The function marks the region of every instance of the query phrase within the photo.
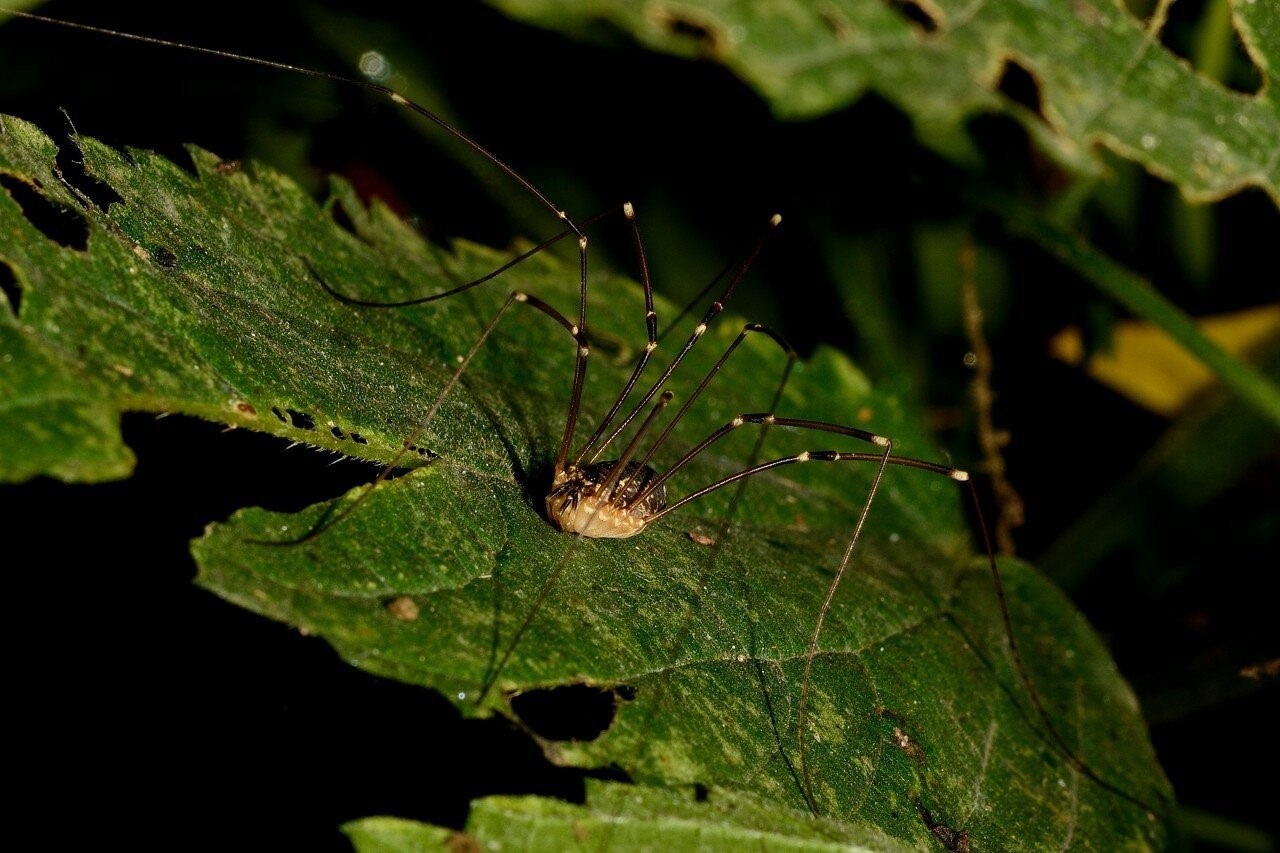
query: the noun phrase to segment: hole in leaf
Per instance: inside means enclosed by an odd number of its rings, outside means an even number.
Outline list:
[[[910,0],[890,0],[889,7],[897,12],[924,33],[935,33],[938,28],[938,21],[921,4]]]
[[[702,803],[707,802],[709,798],[709,788],[705,785],[701,783],[694,783],[694,798],[695,802]]]
[[[436,454],[435,454],[427,448],[414,444],[410,443],[405,445],[407,450],[416,454],[425,459],[432,459],[436,458]]]
[[[367,439],[358,433],[352,432],[350,434],[351,440],[358,444],[367,445],[368,443]]]
[[[638,694],[637,690],[634,686],[622,684],[615,687],[614,691],[618,698],[626,702],[630,702],[635,700]]]
[[[289,423],[288,419],[282,411],[277,407],[273,406],[271,410],[274,415],[283,423]]]
[[[1238,32],[1232,24],[1228,0],[1184,0],[1170,5],[1165,23],[1159,33],[1161,44],[1170,51],[1188,62],[1197,72],[1234,90],[1246,94],[1256,94],[1262,86],[1262,76],[1244,48]]]
[[[997,87],[999,91],[1011,100],[1032,112],[1044,120],[1039,85],[1033,74],[1025,66],[1013,59],[1006,59]]]
[[[95,206],[99,211],[106,212],[111,205],[122,203],[125,199],[109,185],[92,176],[85,170],[78,143],[74,135],[64,134],[58,141],[58,154],[55,162],[62,178]]]
[[[79,251],[86,251],[89,232],[88,223],[78,211],[51,201],[30,184],[8,176],[0,176],[0,183],[22,210],[23,214],[32,225],[49,239],[61,246]]]
[[[0,290],[4,295],[11,311],[15,318],[19,317],[20,313],[22,297],[22,291],[18,284],[16,273],[8,263],[0,263]]]
[[[342,429],[335,425],[330,427],[330,432],[336,439],[341,440],[345,440],[346,436]]]
[[[616,698],[613,690],[584,685],[569,685],[560,687],[531,690],[513,696],[510,700],[512,710],[528,728],[541,737],[554,741],[593,741],[612,725],[616,709]]]
[[[292,426],[301,429],[313,431],[316,429],[313,417],[308,414],[294,410],[288,408],[287,412]]]

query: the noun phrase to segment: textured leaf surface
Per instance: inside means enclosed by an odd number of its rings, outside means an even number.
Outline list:
[[[639,786],[589,783],[585,807],[534,797],[491,797],[474,803],[464,836],[412,821],[393,818],[374,818],[348,823],[343,829],[360,852],[433,850],[442,840],[458,848],[468,843],[492,850],[509,847],[534,850],[599,849],[654,850],[693,849],[711,851],[743,849],[811,851],[864,850],[891,851],[913,849],[885,835],[861,833],[844,823],[810,820],[747,795],[722,792],[702,803],[676,792]]]
[[[419,443],[439,456],[384,486],[335,528],[299,547],[266,547],[253,540],[295,538],[333,508],[317,506],[294,517],[247,509],[194,544],[202,584],[231,601],[325,637],[351,662],[379,674],[441,689],[467,711],[510,710],[508,702],[543,687],[594,685],[614,707],[613,723],[595,741],[544,743],[557,760],[619,765],[639,781],[707,784],[749,792],[800,814],[804,809],[795,717],[804,653],[818,608],[870,482],[865,466],[801,466],[753,483],[720,550],[695,543],[685,531],[716,535],[729,497],[718,494],[631,540],[576,542],[552,531],[539,514],[548,465],[558,442],[573,348],[564,332],[530,311],[507,320]],[[191,414],[374,460],[389,460],[510,287],[519,286],[572,310],[577,271],[544,256],[524,264],[497,287],[410,311],[361,311],[326,296],[314,276],[350,294],[386,300],[440,290],[494,268],[504,256],[472,245],[439,252],[379,207],[364,210],[342,183],[322,210],[286,179],[267,170],[231,168],[193,149],[194,175],[143,151],[125,155],[80,139],[86,172],[121,198],[104,211],[61,181],[48,140],[26,123],[5,118],[0,141],[0,171],[87,223],[87,248],[62,246],[39,231],[9,193],[0,194],[0,260],[13,270],[21,312],[5,312],[5,339],[30,342],[5,354],[32,364],[31,386],[66,390],[70,405]],[[988,576],[970,552],[954,484],[942,477],[892,468],[829,620],[815,666],[807,741],[815,800],[826,817],[915,845],[933,844],[940,826],[998,843],[1161,846],[1163,822],[1075,771],[1051,745],[1010,663]],[[1161,810],[1170,798],[1132,695],[1081,618],[1027,566],[1005,566],[1018,634],[1058,726],[1103,779]],[[898,439],[897,452],[928,456],[928,443],[892,395],[874,393],[843,356],[824,350],[797,370],[779,412],[869,425]],[[583,414],[587,425],[608,405],[642,341],[643,307],[634,284],[593,275],[591,332],[597,341]],[[775,347],[752,339],[689,417],[662,463],[735,414],[766,409],[783,359]],[[752,435],[709,452],[671,484],[677,496],[743,465]],[[680,400],[741,326],[728,316],[708,334],[676,391]],[[849,443],[777,429],[770,434],[765,456]],[[58,456],[60,429],[51,448],[4,462],[12,470]],[[522,634],[533,601],[560,567],[563,571]],[[82,469],[78,478],[118,476],[119,462]]]
[[[850,104],[869,91],[877,92],[909,114],[923,142],[953,158],[972,161],[976,156],[964,124],[977,114],[996,113],[1015,117],[1043,150],[1073,170],[1089,173],[1100,170],[1092,148],[1101,143],[1178,186],[1192,199],[1216,199],[1248,186],[1260,187],[1280,202],[1280,100],[1275,79],[1280,63],[1280,0],[1238,0],[1232,3],[1235,25],[1265,84],[1256,95],[1239,93],[1198,74],[1159,42],[1154,23],[1136,20],[1122,5],[1105,0],[981,2],[958,0],[903,4],[866,0],[814,3],[803,0],[704,0],[700,2],[601,0],[585,3],[556,0],[494,0],[506,12],[551,28],[581,30],[594,20],[605,19],[650,47],[687,56],[704,56],[724,64],[757,89],[779,115],[796,118],[817,116]],[[1040,113],[1019,105],[998,89],[1007,62],[1016,62],[1036,80]],[[906,15],[908,8],[930,19],[928,26]]]

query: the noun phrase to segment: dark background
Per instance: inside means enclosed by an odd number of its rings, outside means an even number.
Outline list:
[[[1006,118],[978,118],[971,125],[987,163],[965,171],[916,146],[907,119],[874,96],[816,122],[777,123],[760,100],[719,66],[649,55],[602,26],[590,45],[512,23],[487,8],[435,3],[429,18],[393,20],[382,10],[380,47],[404,37],[459,123],[581,218],[629,198],[638,205],[658,288],[680,302],[747,245],[773,211],[785,213],[785,225],[733,309],[781,328],[805,352],[825,342],[853,352],[876,377],[914,395],[958,464],[976,464],[958,303],[923,285],[929,265],[954,261],[923,256],[921,234],[964,228],[998,261],[988,308],[1000,424],[1011,431],[1010,478],[1031,507],[1018,552],[1033,562],[1050,555],[1071,523],[1125,483],[1170,424],[1047,357],[1046,339],[1071,323],[1104,340],[1115,312],[1070,273],[969,205],[964,189],[986,183],[1046,204],[1067,182]],[[339,662],[325,643],[239,610],[193,587],[187,540],[243,505],[296,509],[371,479],[372,467],[340,465],[280,441],[183,419],[128,415],[123,428],[139,459],[136,477],[123,483],[76,487],[44,481],[0,488],[0,511],[8,545],[12,730],[9,769],[25,791],[17,804],[103,832],[194,845],[257,839],[310,847],[340,846],[339,821],[388,812],[461,827],[470,798],[501,791],[581,796],[581,773],[550,767],[527,737],[505,720],[463,721],[439,695],[370,677]],[[1239,677],[1239,669],[1280,655],[1270,578],[1280,555],[1275,431],[1251,448],[1192,445],[1208,470],[1233,472],[1214,494],[1188,501],[1156,485],[1118,544],[1070,579],[1069,591],[1106,639],[1147,709],[1160,758],[1186,806],[1278,833],[1272,791],[1245,780],[1276,767],[1277,688]],[[402,113],[349,88],[16,20],[0,25],[0,106],[62,134],[69,118],[85,134],[182,158],[181,143],[193,141],[228,158],[261,157],[322,191],[321,174],[338,171],[403,212],[436,240],[460,234],[495,245],[556,232],[556,224],[509,186],[494,193],[469,180],[455,158],[409,128]],[[1261,192],[1248,192],[1212,207],[1209,268],[1187,262],[1172,224],[1182,204],[1171,188],[1116,160],[1112,183],[1126,188],[1126,215],[1108,214],[1104,188],[1079,221],[1083,233],[1193,314],[1223,312],[1274,299],[1274,248],[1280,217]],[[258,17],[262,5],[224,1],[196,16],[69,1],[40,7],[52,15],[351,74],[329,42],[314,33],[347,12],[338,4],[273,4],[271,21]],[[899,352],[868,351],[856,318],[830,307],[885,297]],[[849,294],[832,281],[827,253],[833,238],[868,246],[866,291]],[[1201,5],[1178,3],[1165,38],[1182,52],[1194,38]],[[624,232],[598,234],[599,262],[632,270]],[[1010,71],[1005,92],[1034,107],[1035,83]],[[1257,82],[1240,66],[1232,82],[1246,88]],[[354,53],[363,35],[340,25]]]

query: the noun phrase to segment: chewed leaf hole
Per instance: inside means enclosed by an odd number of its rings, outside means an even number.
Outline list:
[[[938,22],[921,4],[910,0],[890,0],[889,4],[890,8],[897,12],[922,31],[926,33],[935,33],[938,28]]]
[[[1015,60],[1009,58],[1005,63],[997,86],[998,90],[1011,100],[1039,116],[1042,120],[1045,119],[1042,109],[1039,84],[1029,70]]]
[[[311,415],[291,409],[287,410],[290,424],[296,428],[310,431],[314,431],[316,428],[314,419]]]
[[[123,203],[124,199],[114,188],[89,174],[84,168],[84,157],[80,150],[78,139],[73,136],[62,136],[58,143],[58,154],[56,162],[62,179],[75,188],[82,198],[88,199],[99,211],[106,212],[111,205]]]
[[[22,292],[17,280],[16,274],[10,265],[0,262],[0,291],[4,296],[15,319],[20,316]]]
[[[539,736],[552,741],[592,741],[608,730],[614,721],[617,695],[614,690],[585,685],[570,685],[561,687],[525,691],[510,698],[511,709],[529,729]]]
[[[1159,38],[1163,47],[1184,60],[1199,73],[1243,94],[1256,95],[1262,87],[1263,76],[1245,48],[1238,31],[1230,19],[1230,8],[1226,0],[1190,0],[1169,5],[1163,25],[1159,29]],[[1151,22],[1149,18],[1144,23],[1149,26]]]
[[[19,206],[28,221],[50,240],[66,248],[82,251],[87,250],[89,231],[88,223],[78,211],[51,201],[30,184],[7,176],[0,175],[0,184]]]
[[[404,448],[424,459],[431,460],[437,457],[435,453],[425,447],[411,443],[407,443]]]

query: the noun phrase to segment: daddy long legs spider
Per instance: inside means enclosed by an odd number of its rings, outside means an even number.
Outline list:
[[[787,419],[786,415],[771,415],[775,417],[781,417],[786,421],[779,426],[787,426],[819,432],[836,433],[855,440],[866,439],[870,448],[864,452],[848,450],[832,451],[820,449],[815,452],[811,452],[807,458],[812,461],[822,460],[831,461],[835,458],[828,454],[833,453],[843,453],[845,461],[856,461],[871,464],[877,464],[883,460],[888,460],[889,464],[897,466],[904,465],[911,465],[928,468],[938,474],[948,475],[952,469],[932,463],[922,462],[894,457],[888,455],[891,448],[886,440],[876,441],[877,435],[860,428],[837,424],[817,423],[816,419],[796,418]],[[756,409],[744,409],[737,414],[742,416],[744,425],[760,424],[768,420],[772,413]],[[317,264],[316,274],[329,286],[340,290],[344,283],[340,278],[333,275],[333,270],[322,268]],[[562,442],[560,454],[566,457],[573,451],[568,450],[569,439],[573,434],[572,426],[566,426],[564,432],[565,438]],[[536,625],[540,615],[537,607],[531,607],[527,610],[530,627]],[[805,664],[805,670],[809,669],[814,658],[813,651],[808,651],[802,657]],[[516,647],[513,639],[509,645],[501,649],[501,656],[505,658]],[[824,608],[812,610],[808,621],[812,623],[819,618],[817,613],[824,612]],[[809,676],[803,675],[792,679],[794,683],[809,684]],[[607,490],[610,486],[605,469],[597,469],[594,473],[606,477],[606,481],[603,485]],[[588,517],[586,527],[590,528],[592,524],[600,514],[598,510]],[[789,464],[795,464],[805,457],[793,453],[789,458]],[[691,397],[686,396],[678,399],[675,405],[679,406],[692,401]],[[649,399],[653,399],[653,394],[660,394],[660,387],[662,383],[652,385],[653,391]],[[934,805],[929,813],[940,820],[938,807]],[[566,420],[572,423],[573,417],[577,411],[577,405],[571,405],[571,411],[573,415]],[[586,326],[584,324],[565,321],[564,326]],[[547,584],[547,595],[554,595],[554,586]],[[524,626],[518,626],[514,634],[519,635],[525,631]],[[637,407],[637,418],[643,419],[644,413]],[[571,561],[566,563],[566,572],[574,568]],[[496,679],[504,668],[500,665],[495,668],[500,672],[493,675]],[[813,643],[817,643],[818,631],[813,632]],[[624,395],[617,397],[619,407],[621,406]],[[734,419],[724,422],[724,426],[732,424]],[[879,452],[871,452],[875,448],[885,448]],[[860,528],[860,516],[855,514],[854,518],[857,519]],[[834,592],[837,586],[833,584],[829,587]],[[537,294],[532,293],[533,298],[542,299]],[[579,364],[585,363],[585,359],[580,359]],[[579,368],[579,372],[585,372],[585,368]],[[799,692],[804,693],[806,688],[801,688]],[[588,340],[583,334],[583,341]],[[359,512],[358,508],[352,519]],[[637,453],[645,452],[638,449]],[[800,775],[805,775],[802,769]],[[812,799],[811,791],[808,796]],[[826,426],[833,426],[828,430]],[[588,449],[592,445],[588,442]],[[1028,689],[1032,689],[1028,682]],[[642,382],[640,387],[645,387]],[[800,764],[804,763],[801,759]]]

